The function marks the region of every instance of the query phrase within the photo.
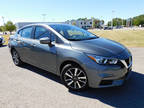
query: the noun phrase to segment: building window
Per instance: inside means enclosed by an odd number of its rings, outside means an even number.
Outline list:
[[[86,22],[83,23],[86,24]]]
[[[89,23],[92,24],[92,22]]]
[[[82,22],[81,23],[82,25]]]

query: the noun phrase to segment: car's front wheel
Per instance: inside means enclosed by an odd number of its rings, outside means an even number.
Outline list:
[[[12,58],[15,65],[18,66],[22,65],[23,62],[22,62],[18,53],[16,50],[12,50]]]
[[[64,66],[61,73],[61,78],[64,84],[68,89],[76,91],[78,90],[78,91],[86,89],[88,86],[88,79],[86,74],[84,70],[80,67],[76,65],[69,64],[65,66]]]

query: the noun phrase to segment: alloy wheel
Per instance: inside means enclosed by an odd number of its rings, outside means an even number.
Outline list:
[[[20,61],[19,62],[19,57],[17,52],[15,51],[13,51],[12,54],[12,58],[15,65],[18,65]]]
[[[71,68],[67,70],[64,75],[64,80],[67,86],[71,88],[77,90],[75,89],[80,89],[86,86],[87,82],[87,78],[85,72],[79,68]]]

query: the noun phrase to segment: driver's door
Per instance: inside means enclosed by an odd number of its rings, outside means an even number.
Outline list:
[[[55,35],[52,35],[52,32],[46,28],[42,26],[35,26],[34,38],[32,42],[33,46],[33,48],[31,49],[33,57],[31,58],[33,58],[33,62],[35,66],[39,67],[45,70],[47,70],[54,73],[56,72],[56,48],[54,44],[55,44]],[[42,44],[40,42],[40,38],[44,38],[45,37],[49,37],[51,40],[53,44],[54,45]]]

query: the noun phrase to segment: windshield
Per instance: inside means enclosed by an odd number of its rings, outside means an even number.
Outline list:
[[[98,37],[91,33],[85,30],[79,28],[75,26],[67,25],[62,25],[58,24],[60,25],[50,25],[50,27],[51,27],[57,31],[59,33],[65,38],[71,41],[76,41],[85,40],[94,39],[98,38]]]

